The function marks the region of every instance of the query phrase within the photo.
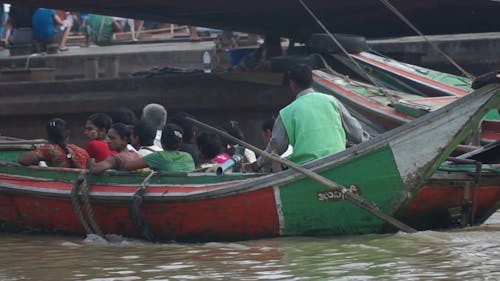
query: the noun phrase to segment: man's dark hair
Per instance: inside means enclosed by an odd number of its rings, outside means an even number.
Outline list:
[[[156,135],[156,130],[150,122],[146,120],[141,120],[135,124],[134,129],[134,135],[139,138],[140,145],[143,146],[151,146],[154,144],[154,140]]]
[[[204,132],[197,136],[196,141],[198,147],[205,158],[209,160],[213,158],[218,155],[221,151],[221,142],[218,136],[214,134]]]
[[[244,140],[244,136],[243,132],[240,127],[238,122],[234,120],[230,120],[222,125],[222,129],[232,136],[239,139]]]
[[[133,125],[136,123],[137,119],[136,114],[130,109],[126,107],[121,107],[109,113],[109,115],[112,119],[113,124],[114,123],[122,123],[128,125]]]
[[[275,119],[273,118],[271,118],[263,122],[261,126],[261,130],[265,132],[266,131],[268,130],[271,131],[273,130]]]
[[[294,82],[297,86],[303,89],[305,89],[311,87],[313,83],[312,74],[312,70],[310,66],[303,64],[300,64],[292,66],[288,72],[288,78],[289,80]]]

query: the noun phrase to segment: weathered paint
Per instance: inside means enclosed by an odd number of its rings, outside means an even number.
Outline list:
[[[448,95],[465,96],[473,90],[470,86],[472,82],[470,79],[454,75],[436,71],[400,62],[365,52],[350,55],[366,68],[370,69],[370,73],[380,79],[386,82],[395,81],[393,85],[389,83],[390,88],[402,90],[400,86],[407,85],[404,90],[414,94],[428,96],[437,96]]]
[[[217,198],[184,202],[164,202],[156,200],[147,200],[154,195],[161,198],[162,194],[180,192],[186,193],[200,191],[200,187],[165,187],[150,188],[143,204],[143,215],[158,238],[163,240],[170,239],[195,240],[231,240],[279,236],[278,218],[275,206],[274,192],[272,188],[265,188],[236,195]],[[36,229],[67,232],[68,233],[81,233],[85,231],[74,211],[69,195],[72,184],[54,181],[50,182],[31,180],[20,177],[11,177],[0,175],[3,189],[0,195],[0,221],[5,221]],[[129,209],[131,205],[131,197],[137,188],[132,186],[106,186],[92,185],[91,194],[98,194],[100,189],[105,189],[110,194],[128,194],[127,199],[118,200],[92,199],[92,206],[96,221],[104,233],[112,233],[130,236],[140,236],[129,214]],[[34,185],[39,188],[38,192],[19,193],[23,186],[26,190]],[[18,192],[5,190],[6,184],[16,184]],[[55,196],[47,191],[58,191],[65,196]],[[220,185],[214,185],[206,188],[217,189]]]
[[[451,96],[462,97],[469,94],[472,90],[471,86],[472,82],[470,79],[455,75],[441,72],[397,61],[366,52],[357,53],[350,56],[363,66],[371,76],[385,86],[397,90],[424,96],[438,97],[443,96]],[[489,125],[483,121],[481,137],[483,142],[490,142],[496,140],[500,140],[500,130],[493,131],[487,128]],[[366,73],[362,72],[347,59],[336,56],[344,63],[354,71],[365,77]],[[486,119],[500,124],[497,110],[492,110],[487,114]],[[417,99],[410,102],[420,103]]]
[[[318,192],[326,189],[294,171],[286,170],[279,173],[252,178],[245,175],[228,176],[221,178],[203,174],[161,174],[153,177],[145,195],[141,209],[146,220],[157,236],[162,239],[205,241],[210,240],[236,240],[285,235],[325,235],[382,232],[395,230],[385,228],[385,224],[368,212],[355,207],[346,201],[333,202],[318,200]],[[452,106],[448,106],[355,147],[305,164],[304,167],[342,184],[359,186],[363,195],[389,215],[409,205],[431,175],[459,142],[484,115],[486,111],[500,104],[500,85],[491,85],[479,91],[460,99]],[[75,233],[83,233],[78,217],[74,213],[70,198],[71,183],[80,173],[76,170],[9,167],[1,164],[0,172],[0,221],[20,227]],[[89,176],[90,199],[97,223],[105,233],[115,233],[130,236],[139,236],[138,231],[129,216],[129,209],[133,194],[145,177],[143,173],[113,174],[105,176]],[[411,155],[418,152],[418,161]]]
[[[385,223],[371,214],[358,208],[349,202],[345,201],[332,202],[319,200],[317,192],[329,189],[309,179],[303,179],[294,183],[281,187],[280,190],[283,213],[285,218],[285,235],[318,235],[360,233],[375,233],[380,232]],[[362,159],[354,159],[348,163],[338,166],[334,169],[326,172],[323,175],[344,186],[357,185],[361,190],[362,196],[375,203],[383,212],[390,213],[392,207],[400,200],[403,183],[397,168],[391,151],[388,146],[369,154]],[[363,171],[364,176],[360,177],[359,171]]]

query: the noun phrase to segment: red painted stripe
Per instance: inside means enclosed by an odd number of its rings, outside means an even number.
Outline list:
[[[483,120],[482,122],[482,126],[483,130],[488,130],[493,131],[500,132],[500,121],[488,120]]]
[[[357,54],[351,54],[351,57],[355,57],[357,59],[366,63],[374,65],[380,68],[397,74],[403,77],[416,81],[427,84],[431,86],[440,90],[445,91],[458,96],[464,96],[470,93],[466,91],[446,84],[445,84],[438,81],[427,78],[423,76],[406,71],[399,68],[388,65],[380,62],[371,58],[366,57],[361,53]]]

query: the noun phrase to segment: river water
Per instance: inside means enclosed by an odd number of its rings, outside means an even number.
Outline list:
[[[78,237],[24,234],[0,234],[0,280],[84,280],[101,281],[124,280],[500,280],[500,212],[496,212],[483,226],[445,232],[427,231],[410,234],[365,235],[321,238],[301,237],[268,239],[230,243],[181,244],[177,243],[154,244],[111,235],[112,242],[105,242],[93,236],[83,239]]]

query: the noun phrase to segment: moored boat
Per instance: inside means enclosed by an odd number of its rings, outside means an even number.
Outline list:
[[[349,55],[364,69],[360,69],[351,60],[347,59],[343,56],[335,55],[335,57],[345,64],[349,68],[363,77],[377,82],[377,84],[388,88],[427,97],[438,97],[449,96],[462,97],[472,92],[472,82],[469,78],[433,70],[426,68],[410,64],[397,61],[392,59],[368,52],[360,52]],[[491,110],[485,117],[481,125],[481,138],[483,143],[489,143],[500,139],[500,113],[496,110]]]
[[[344,200],[342,192],[333,191],[293,170],[286,170],[272,175],[234,174],[221,177],[199,173],[177,174],[159,174],[149,177],[147,173],[110,173],[101,176],[89,175],[80,170],[30,167],[19,167],[4,161],[0,168],[0,220],[4,229],[23,228],[81,234],[91,231],[106,234],[111,233],[137,237],[150,235],[161,240],[213,241],[218,240],[239,240],[266,237],[305,235],[329,235],[391,232],[396,230],[380,219]],[[500,84],[487,86],[476,92],[440,109],[369,141],[336,154],[307,163],[304,167],[337,182],[372,202],[384,213],[392,215],[412,204],[424,184],[459,143],[481,119],[488,110],[500,105]],[[142,204],[134,205],[134,195],[143,190]]]
[[[462,85],[459,78],[452,76],[448,77],[450,82],[455,81],[453,85],[449,85],[443,82],[438,82],[427,77],[426,80],[435,82],[434,84],[442,90],[449,90],[446,95],[437,95],[429,97],[423,96],[413,91],[406,92],[399,90],[392,90],[378,87],[368,84],[350,79],[346,76],[342,76],[335,74],[326,73],[325,71],[315,70],[313,74],[316,88],[321,91],[334,95],[352,110],[353,114],[374,130],[378,132],[383,132],[394,128],[401,125],[429,112],[434,111],[470,93],[463,88],[468,86],[471,92],[470,86]],[[500,140],[500,116],[496,108],[489,112],[481,123],[481,142],[488,143]],[[386,86],[390,84],[385,83]]]

